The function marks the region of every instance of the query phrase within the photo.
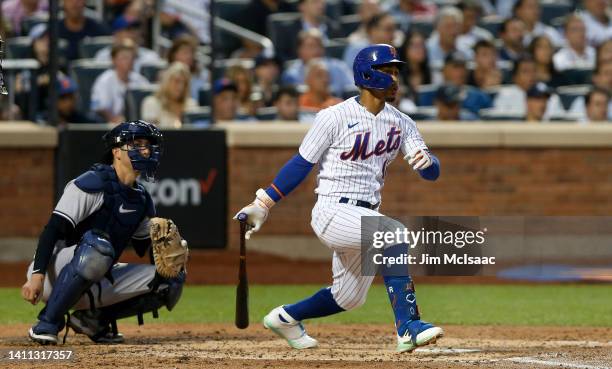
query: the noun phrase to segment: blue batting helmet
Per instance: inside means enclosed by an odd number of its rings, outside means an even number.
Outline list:
[[[393,46],[386,44],[375,44],[367,47],[361,50],[354,59],[353,68],[355,85],[359,87],[384,90],[390,87],[393,82],[392,77],[385,73],[376,70],[376,67],[391,64],[401,65],[403,62],[399,60],[397,51]]]
[[[115,147],[119,147],[132,142],[136,139],[143,138],[148,140],[149,156],[143,156],[139,147],[132,147],[128,149],[128,155],[134,169],[141,172],[144,176],[144,180],[153,181],[161,157],[163,140],[163,136],[160,130],[153,124],[140,120],[134,121],[121,123],[103,136],[103,141],[105,142],[107,153]]]

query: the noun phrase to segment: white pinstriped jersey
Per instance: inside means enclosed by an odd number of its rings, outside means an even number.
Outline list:
[[[313,124],[299,148],[299,154],[311,163],[319,163],[319,171],[315,193],[326,196],[337,197],[345,197],[355,200],[367,201],[373,204],[381,202],[380,192],[383,186],[386,168],[396,157],[400,149],[405,154],[416,148],[428,149],[427,148],[413,120],[386,102],[385,107],[376,116],[371,113],[353,97],[341,103],[320,111],[317,115]]]

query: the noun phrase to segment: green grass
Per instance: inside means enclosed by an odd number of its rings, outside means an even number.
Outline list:
[[[612,326],[612,286],[608,285],[437,285],[426,284],[417,286],[417,294],[420,310],[424,319],[438,324],[489,325],[549,325],[572,326]],[[172,312],[160,310],[160,319],[154,321],[149,315],[144,317],[146,322],[234,322],[235,286],[187,286],[184,291],[182,299]],[[252,322],[258,322],[272,308],[281,304],[294,302],[315,292],[320,286],[305,285],[295,286],[271,286],[258,285],[250,287],[250,316]],[[393,323],[392,313],[385,290],[382,285],[376,285],[371,288],[366,304],[356,310],[317,320],[317,323]],[[33,322],[42,305],[32,306],[21,299],[18,288],[0,288],[0,324],[24,323]]]

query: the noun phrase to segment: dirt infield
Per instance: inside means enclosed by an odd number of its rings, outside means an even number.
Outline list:
[[[308,331],[320,341],[320,348],[303,351],[292,350],[282,341],[256,324],[245,330],[241,331],[228,324],[207,324],[203,325],[185,324],[150,324],[140,327],[128,324],[119,325],[126,337],[126,343],[118,345],[93,345],[86,337],[70,334],[66,345],[45,348],[74,350],[74,361],[19,362],[6,360],[7,350],[43,349],[24,338],[28,325],[5,326],[0,334],[0,347],[4,358],[0,360],[0,367],[33,367],[58,368],[62,367],[137,368],[279,368],[301,369],[324,368],[472,368],[476,367],[495,368],[579,368],[588,369],[612,367],[612,328],[508,327],[484,326],[471,327],[445,326],[446,336],[437,343],[417,350],[411,354],[398,354],[394,353],[393,327],[381,325],[311,325]]]

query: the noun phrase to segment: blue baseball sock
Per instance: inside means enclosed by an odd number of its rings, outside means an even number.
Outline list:
[[[384,276],[384,281],[395,316],[395,325],[399,336],[403,336],[407,329],[410,322],[416,320],[420,319],[414,288],[414,285],[410,276]]]
[[[320,290],[310,297],[296,303],[284,306],[285,311],[292,317],[298,321],[306,319],[328,316],[344,311],[344,309],[337,304],[331,293],[331,287],[327,287]]]

